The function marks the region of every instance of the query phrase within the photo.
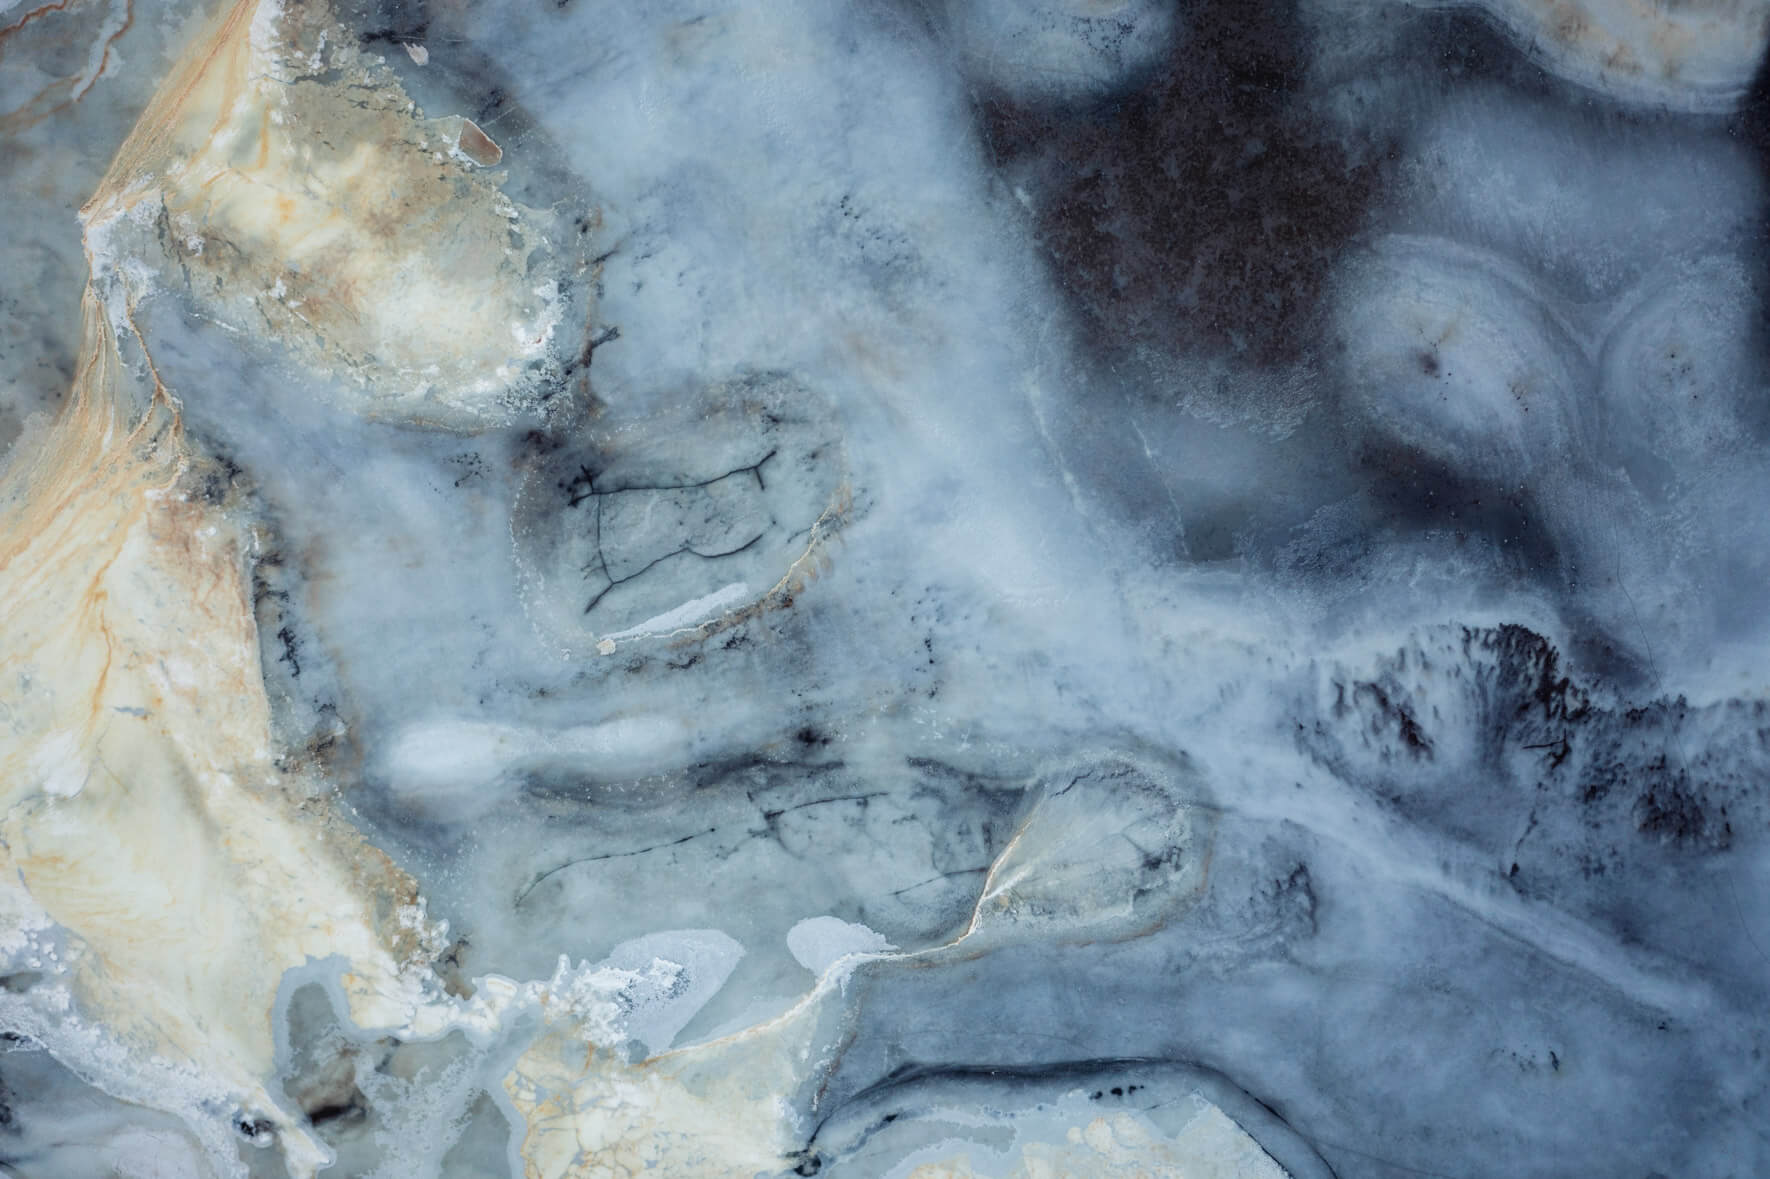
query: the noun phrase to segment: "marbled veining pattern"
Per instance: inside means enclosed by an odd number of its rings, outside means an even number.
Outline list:
[[[0,0],[0,117],[8,217],[0,259],[0,1175],[234,1179],[663,1176],[1752,1176],[1770,1172],[1770,794],[1770,533],[1766,5],[1749,1],[901,0],[614,4],[593,0]]]

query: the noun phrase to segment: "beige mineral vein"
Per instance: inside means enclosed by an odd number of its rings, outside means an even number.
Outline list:
[[[192,493],[195,458],[183,439],[176,403],[156,387],[143,407],[132,403],[115,335],[94,294],[83,301],[83,351],[74,387],[59,420],[21,436],[0,479],[0,716],[0,870],[78,940],[70,979],[83,1016],[103,1023],[138,1055],[186,1061],[248,1115],[277,1123],[296,1172],[308,1175],[325,1155],[262,1087],[272,1068],[271,1009],[283,972],[312,959],[342,954],[355,968],[349,986],[354,1018],[367,1025],[403,1022],[409,990],[391,917],[413,898],[410,883],[347,826],[330,820],[309,783],[292,781],[275,767],[255,626],[244,574],[251,540],[225,511]]]
[[[58,419],[33,424],[11,449],[0,484],[0,879],[72,936],[67,979],[80,1018],[103,1026],[115,1042],[102,1063],[75,1061],[102,1085],[191,1117],[194,1103],[226,1097],[244,1118],[271,1122],[296,1176],[312,1175],[328,1155],[265,1087],[273,1069],[272,1006],[285,971],[317,958],[342,957],[352,1018],[361,1026],[405,1026],[427,979],[411,913],[413,883],[325,807],[323,785],[277,768],[247,573],[255,538],[229,504],[204,498],[206,458],[184,437],[179,402],[161,383],[134,322],[134,300],[152,285],[138,254],[115,249],[121,236],[159,221],[216,246],[208,264],[222,317],[252,302],[276,329],[301,319],[321,334],[303,359],[346,371],[374,348],[407,362],[372,311],[399,284],[427,300],[420,315],[458,298],[481,325],[440,318],[401,337],[404,346],[440,349],[432,370],[469,393],[438,401],[419,380],[397,394],[441,418],[478,415],[463,399],[508,384],[506,369],[543,325],[532,317],[543,301],[510,289],[512,211],[486,190],[424,183],[438,164],[409,102],[384,87],[362,111],[340,155],[314,151],[290,111],[337,117],[341,100],[325,86],[290,81],[292,42],[313,34],[314,4],[299,22],[276,22],[273,5],[235,3],[193,45],[155,97],[83,212],[92,278],[84,297],[77,375]],[[437,217],[461,228],[474,270],[453,282],[425,270]],[[415,213],[408,242],[372,219],[401,213],[384,186],[405,180]],[[145,1092],[140,1076],[164,1068],[194,1079],[191,1091]],[[496,258],[472,255],[496,234]]]

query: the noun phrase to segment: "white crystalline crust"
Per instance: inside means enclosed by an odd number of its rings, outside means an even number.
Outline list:
[[[603,639],[620,639],[662,634],[689,627],[735,605],[743,603],[751,597],[748,585],[740,582],[726,585],[713,593],[692,600],[631,627],[605,635]]]

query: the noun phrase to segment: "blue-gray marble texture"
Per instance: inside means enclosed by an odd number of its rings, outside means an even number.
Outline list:
[[[1743,1179],[1770,1174],[1770,12],[1766,0],[654,0],[0,0],[0,122],[7,221],[0,257],[0,1169],[10,1179],[1076,1175]]]

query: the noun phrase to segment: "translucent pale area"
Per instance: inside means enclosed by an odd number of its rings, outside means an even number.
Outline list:
[[[1130,1179],[1284,1179],[1285,1172],[1252,1139],[1216,1107],[1195,1097],[1200,1109],[1175,1138],[1161,1136],[1127,1113],[1113,1113],[1070,1128],[1061,1142],[1026,1142],[1011,1162],[984,1161],[969,1153],[919,1165],[908,1173],[908,1179],[1038,1179],[1083,1175]]]

